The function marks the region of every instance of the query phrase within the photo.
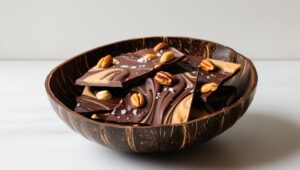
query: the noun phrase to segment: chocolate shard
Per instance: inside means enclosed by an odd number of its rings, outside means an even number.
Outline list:
[[[76,112],[84,114],[98,113],[102,113],[111,112],[119,103],[123,95],[124,96],[125,96],[124,93],[115,93],[118,92],[124,92],[124,89],[123,91],[117,90],[119,91],[115,91],[110,89],[110,91],[115,92],[114,94],[113,92],[113,97],[109,99],[105,100],[101,100],[97,99],[96,94],[100,89],[96,89],[91,87],[86,86],[83,91],[82,95],[77,97],[76,98],[77,104],[74,110]]]
[[[232,77],[236,72],[237,74],[238,69],[235,69],[235,72],[227,72],[222,69],[218,68],[220,67],[217,68],[213,71],[206,71],[202,69],[199,65],[205,58],[204,58],[201,56],[199,56],[187,55],[187,62],[193,67],[199,70],[199,75],[197,81],[198,86],[200,87],[205,84],[210,83],[215,83],[219,86],[220,86],[226,81]],[[213,93],[215,92],[213,91],[208,91],[210,92],[203,93],[200,95],[203,101],[206,102],[208,97]],[[221,61],[221,63],[225,63],[224,67],[226,67],[226,65],[240,67],[239,64],[232,63]],[[219,60],[213,60],[215,62]]]
[[[196,92],[194,95],[194,99],[192,109],[193,109],[190,114],[190,120],[196,119],[200,117],[204,117],[210,115],[210,114],[219,110],[235,102],[238,98],[236,94],[236,88],[231,86],[222,86],[218,88],[218,90],[213,93],[208,97],[206,102],[204,102],[201,98],[200,93]]]
[[[199,70],[199,75],[197,81],[198,86],[200,87],[204,85],[204,84],[211,83],[215,83],[219,86],[218,87],[220,86],[227,80],[232,76],[232,74],[223,72],[217,72],[219,71],[213,72],[208,72],[203,70]],[[200,90],[202,100],[205,101],[207,101],[207,98],[215,91],[210,91],[202,94]]]
[[[106,100],[98,100],[98,99],[87,96],[82,95],[77,97],[76,100],[78,104],[76,106],[74,110],[76,112],[82,113],[97,112],[111,111],[119,104],[120,100],[120,98],[114,98]]]
[[[143,49],[132,53],[128,53],[117,56],[113,58],[113,63],[114,63],[111,67],[107,68],[101,68],[96,66],[92,68],[80,78],[76,80],[76,85],[91,86],[114,87],[124,87],[132,84],[156,72],[169,66],[183,58],[185,55],[181,52],[174,48],[170,47],[156,52],[151,48],[147,49]],[[161,63],[163,62],[160,60],[165,52],[169,52],[169,51],[173,53],[171,61]],[[151,54],[151,57],[148,55]]]
[[[148,78],[137,86],[132,89],[125,98],[121,100],[120,104],[115,108],[111,114],[106,120],[107,122],[130,123],[134,123],[154,125],[165,124],[171,124],[187,122],[189,118],[190,109],[193,99],[197,77],[197,72],[196,71],[192,72],[188,72],[174,75],[175,80],[173,84],[169,86],[163,85],[156,80],[152,77]],[[136,108],[131,102],[131,96],[135,93],[141,93],[145,98],[145,102],[143,107]]]

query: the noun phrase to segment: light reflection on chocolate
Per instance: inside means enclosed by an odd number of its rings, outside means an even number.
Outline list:
[[[160,51],[161,52],[156,52],[152,49],[144,49],[137,51],[133,53],[129,53],[114,57],[114,64],[109,68],[99,68],[95,67],[91,68],[88,72],[78,79],[76,81],[76,85],[93,86],[120,87],[124,87],[134,83],[139,80],[140,80],[161,69],[167,68],[169,66],[183,58],[185,55],[176,49],[171,47]],[[153,54],[159,56],[168,51],[172,51],[174,54],[174,59],[167,63],[160,63],[160,57],[155,58],[150,60],[145,59],[143,55],[149,54]],[[160,64],[160,68],[154,66]]]
[[[79,113],[81,113],[85,115],[89,115],[91,113],[96,113],[109,112],[113,110],[119,103],[121,99],[126,93],[127,90],[125,89],[122,90],[114,88],[104,88],[106,89],[86,86],[83,91],[81,96],[76,97],[77,104],[74,110],[75,111]],[[107,89],[113,94],[113,98],[106,100],[100,100],[96,98],[96,93],[99,91],[103,90],[107,90]]]
[[[186,110],[185,115],[180,115],[182,121],[185,122],[188,120],[189,109],[191,105],[187,106],[189,102],[189,97],[191,94],[191,99],[194,92],[194,85],[196,80],[197,72],[193,72],[191,73],[185,73],[174,75],[176,80],[174,84],[170,86],[165,86],[160,84],[153,79],[155,78],[147,78],[147,80],[139,85],[133,88],[129,93],[120,103],[112,113],[107,119],[107,121],[128,123],[133,122],[139,122],[139,123],[155,125],[160,124],[171,124],[173,117],[174,112],[178,118],[178,113],[183,113],[183,110]],[[145,106],[141,108],[134,108],[131,104],[130,99],[131,93],[139,92],[145,96],[146,102]],[[180,120],[176,120],[173,121],[177,123]]]
[[[211,71],[205,71],[198,67],[199,64],[204,58],[200,56],[195,56],[189,55],[185,57],[182,53],[174,48],[168,48],[157,53],[152,49],[143,49],[133,53],[129,53],[114,57],[113,66],[109,68],[102,68],[94,67],[75,82],[80,85],[87,85],[100,86],[92,89],[87,86],[84,90],[82,96],[77,97],[78,104],[75,108],[76,111],[88,117],[93,113],[105,113],[110,112],[105,122],[117,123],[127,125],[148,125],[173,124],[186,122],[190,120],[208,116],[211,113],[219,110],[227,106],[237,100],[236,91],[234,87],[224,87],[223,83],[234,75],[218,69]],[[162,70],[168,71],[175,75],[176,83],[170,86],[165,86],[160,84],[154,80],[153,73]],[[100,89],[96,88],[111,88],[115,93],[112,99],[101,101],[95,98],[95,92]],[[155,65],[159,64],[159,57],[165,52],[170,50],[174,52],[176,59],[162,67],[155,68]],[[146,103],[140,108],[135,108],[130,101],[130,96],[137,92],[144,95]],[[199,89],[203,84],[212,82],[217,83],[219,87],[216,92],[200,93]],[[158,56],[147,60],[144,56],[147,54],[152,54]]]

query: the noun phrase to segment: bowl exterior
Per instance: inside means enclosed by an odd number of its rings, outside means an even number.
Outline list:
[[[60,94],[55,92],[57,88],[65,89],[61,83],[58,85],[53,85],[52,79],[59,79],[53,74],[56,72],[61,72],[58,74],[64,74],[62,67],[73,60],[68,61],[54,69],[47,77],[45,85],[49,100],[53,108],[59,117],[61,119],[73,130],[88,139],[110,148],[130,152],[163,152],[183,149],[195,145],[202,143],[220,134],[233,125],[246,111],[253,99],[255,92],[257,81],[257,74],[254,66],[251,61],[245,58],[245,63],[244,67],[250,67],[245,69],[245,74],[249,75],[249,80],[247,87],[251,90],[246,90],[245,95],[240,98],[237,102],[227,107],[204,118],[193,120],[183,124],[144,127],[142,126],[124,126],[113,124],[101,123],[84,117],[73,111],[67,106],[69,101],[62,101],[59,97]],[[243,58],[239,53],[238,55]]]
[[[88,121],[77,115],[71,111],[62,107],[51,98],[49,98],[51,104],[58,116],[73,130],[88,139],[108,147],[123,151],[132,152],[163,152],[183,149],[193,145],[200,144],[220,134],[230,127],[245,113],[253,98],[255,91],[247,99],[230,109],[223,110],[215,116],[212,116],[205,119],[194,121],[188,123],[171,126],[152,127],[144,128],[137,128],[133,126],[129,127],[130,126],[124,127],[112,126],[109,124],[98,123],[93,121]]]

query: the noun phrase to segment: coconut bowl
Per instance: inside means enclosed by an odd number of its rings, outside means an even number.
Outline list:
[[[148,37],[146,38],[139,38],[121,41],[95,48],[74,57],[64,62],[53,69],[46,78],[45,85],[47,94],[50,102],[53,108],[59,117],[64,122],[74,131],[80,134],[86,138],[99,144],[114,149],[129,152],[164,152],[184,149],[207,141],[222,133],[233,125],[246,111],[253,99],[255,92],[258,79],[256,69],[251,61],[231,48],[209,41],[199,39],[183,37]],[[114,56],[124,53],[135,51],[139,49],[152,47],[161,41],[165,41],[172,46],[187,54],[201,55],[205,57],[238,63],[242,65],[241,70],[223,85],[236,87],[236,93],[238,97],[233,103],[209,114],[189,121],[185,123],[168,125],[142,126],[121,125],[101,122],[96,121],[83,116],[73,111],[76,104],[76,96],[81,95],[83,88],[74,84],[75,80],[81,76],[89,69],[94,66],[101,57],[110,54]]]

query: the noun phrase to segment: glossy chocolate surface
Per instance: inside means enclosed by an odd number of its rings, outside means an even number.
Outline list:
[[[167,124],[171,124],[173,116],[177,114],[178,115],[183,114],[188,116],[190,111],[191,103],[192,103],[197,76],[197,72],[196,71],[190,72],[178,74],[174,75],[176,81],[170,86],[166,86],[159,83],[152,77],[148,78],[143,82],[133,88],[129,93],[121,102],[107,119],[107,121],[121,122],[130,123],[140,123],[152,125]],[[145,96],[145,100],[146,102],[142,108],[136,108],[131,102],[131,95],[136,92],[140,93]]]
[[[254,96],[257,83],[257,74],[254,66],[250,60],[228,47],[208,41],[198,39],[181,37],[151,37],[149,38],[141,38],[122,41],[93,49],[72,58],[53,69],[47,78],[45,85],[50,102],[55,111],[62,120],[73,130],[90,140],[113,149],[131,152],[163,152],[182,149],[202,143],[220,134],[230,127],[244,114],[251,102]],[[100,57],[109,54],[115,56],[153,46],[162,41],[168,42],[169,45],[189,55],[199,55],[207,58],[211,58],[238,63],[242,65],[241,70],[229,80],[224,83],[223,87],[229,87],[233,89],[228,91],[232,91],[228,96],[232,93],[235,98],[233,102],[229,102],[228,106],[215,106],[220,102],[215,102],[208,96],[208,100],[216,107],[222,107],[222,109],[212,110],[212,113],[198,112],[197,107],[192,107],[191,115],[196,114],[195,118],[185,123],[166,125],[142,126],[123,125],[99,122],[83,116],[73,111],[77,103],[76,97],[81,95],[83,88],[75,85],[75,80],[81,76],[95,65],[99,61]],[[232,101],[229,96],[225,100]],[[199,118],[196,113],[202,113]]]
[[[100,68],[94,67],[87,72],[83,76],[76,80],[76,85],[93,86],[120,87],[125,87],[134,83],[139,80],[148,76],[167,66],[171,65],[184,57],[184,54],[174,48],[170,47],[170,48],[160,50],[158,53],[151,48],[141,49],[141,50],[124,54],[114,57],[115,63],[112,67],[106,68]],[[160,63],[160,58],[158,58],[168,51],[172,51],[174,55],[174,59],[167,63]],[[147,54],[153,54],[159,56],[155,59],[149,60],[143,58]],[[160,65],[159,69],[154,66]]]

